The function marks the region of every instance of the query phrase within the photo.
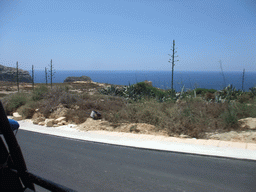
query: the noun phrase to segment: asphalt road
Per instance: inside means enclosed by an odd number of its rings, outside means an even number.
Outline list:
[[[16,137],[20,145],[29,171],[40,176],[53,181],[70,188],[80,191],[173,191],[228,191],[232,192],[237,191],[245,192],[250,191],[256,191],[256,161],[251,161],[212,157],[203,156],[161,151],[147,150],[83,141],[70,139],[21,130],[20,129]],[[45,191],[43,188],[37,187],[38,191]]]

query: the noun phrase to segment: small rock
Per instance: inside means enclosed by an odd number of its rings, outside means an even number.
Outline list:
[[[58,126],[67,125],[67,122],[66,121],[62,121],[57,123]]]
[[[66,117],[60,117],[56,119],[55,122],[56,124],[62,121],[65,121],[66,119]]]
[[[74,109],[78,110],[80,107],[77,105],[72,105],[71,108]]]
[[[181,134],[180,137],[183,138],[191,138],[187,135]]]
[[[39,117],[33,120],[33,124],[39,124],[39,122],[44,122],[45,121],[45,117]]]
[[[54,119],[46,119],[45,122],[45,126],[48,127],[52,127],[54,123]]]
[[[78,125],[72,124],[68,124],[69,129],[70,128],[73,128],[77,126]]]
[[[13,115],[13,120],[20,121],[18,120],[22,120],[22,116],[17,112],[14,112]]]
[[[45,124],[45,122],[39,122],[38,125],[44,126]]]

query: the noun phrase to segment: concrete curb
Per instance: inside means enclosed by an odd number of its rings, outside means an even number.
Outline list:
[[[30,131],[46,134],[69,138],[71,139],[89,141],[117,145],[139,148],[166,151],[177,152],[210,156],[232,158],[239,159],[256,160],[256,144],[250,143],[245,143],[225,141],[215,140],[194,139],[190,139],[160,136],[137,134],[135,135],[131,133],[115,132],[93,131],[88,131],[86,132],[77,130],[74,128],[69,128],[68,126],[54,127],[46,127],[32,124],[31,122],[27,122],[23,120],[19,121],[20,129]]]

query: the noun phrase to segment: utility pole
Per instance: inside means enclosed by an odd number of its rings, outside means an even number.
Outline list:
[[[175,40],[173,40],[173,45],[171,51],[172,49],[172,55],[168,54],[170,57],[171,55],[171,58],[168,62],[172,63],[172,80],[171,85],[172,97],[174,95],[173,82],[174,72],[175,60],[174,60],[176,56],[174,55],[178,52],[176,51],[175,50]],[[178,61],[177,59],[176,61]]]

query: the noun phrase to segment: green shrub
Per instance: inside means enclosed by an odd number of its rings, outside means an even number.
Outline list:
[[[47,94],[48,90],[49,90],[47,86],[43,85],[39,85],[41,86],[35,88],[32,93],[32,100],[34,101],[38,101],[44,98],[44,95]]]
[[[208,89],[207,93],[208,92],[213,93],[217,92],[217,90],[213,89]]]
[[[227,129],[233,128],[237,128],[238,126],[237,110],[236,110],[234,106],[230,106],[230,104],[225,112],[224,112],[222,116],[224,120],[226,126],[224,127]]]
[[[250,93],[250,97],[253,98],[256,96],[256,87],[251,87],[250,89],[249,87]]]
[[[250,99],[251,98],[249,94],[243,94],[239,96],[238,95],[237,100],[238,102],[243,103],[248,102]]]
[[[236,106],[237,115],[238,119],[240,119],[250,117],[256,117],[256,110],[255,105],[254,105],[250,103],[237,103]]]
[[[195,90],[197,95],[198,94],[203,94],[203,95],[208,92],[213,94],[214,93],[218,90],[212,89],[201,88],[197,88]]]
[[[205,99],[208,101],[213,100],[215,99],[215,95],[213,93],[207,92],[205,95]]]
[[[66,92],[65,92],[59,97],[58,102],[59,103],[64,104],[68,107],[70,107],[78,101],[78,96],[77,96],[74,94]]]
[[[120,88],[116,86],[113,86],[101,89],[98,91],[102,94],[116,96],[124,97],[124,98],[133,100],[134,101],[138,101],[144,98],[153,98],[160,102],[165,101],[169,98],[170,98],[170,92],[161,90],[156,88],[149,85],[144,82],[140,82],[138,83],[133,85],[125,86]]]
[[[33,114],[35,113],[35,109],[38,107],[38,103],[33,101],[28,101],[26,104],[18,108],[18,110],[17,110],[19,113],[24,119],[28,118],[32,118]]]
[[[239,90],[237,90],[233,85],[229,85],[223,89],[220,93],[220,96],[229,102],[232,100],[236,100],[237,98],[243,94],[243,91]]]
[[[28,94],[24,93],[16,93],[12,94],[10,96],[6,97],[6,99],[3,103],[7,114],[10,114],[20,107],[20,106],[25,105],[28,100]]]

